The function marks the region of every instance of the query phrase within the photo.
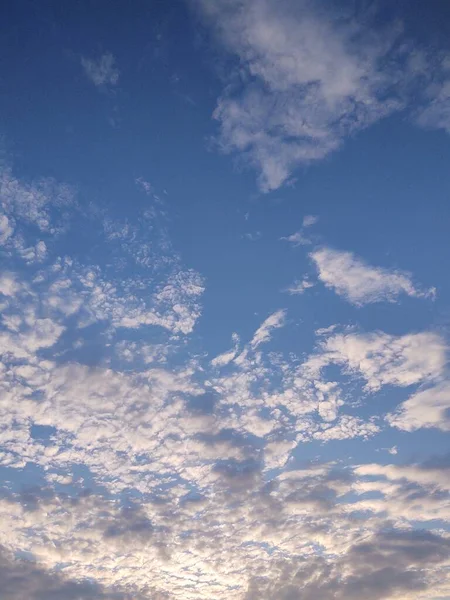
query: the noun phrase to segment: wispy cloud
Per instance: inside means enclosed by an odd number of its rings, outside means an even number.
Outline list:
[[[290,242],[294,246],[304,245],[308,245],[312,243],[308,233],[304,230],[311,227],[318,222],[318,217],[313,215],[306,215],[303,219],[302,226],[300,230],[288,236],[279,239]]]
[[[292,295],[299,295],[303,294],[306,290],[312,288],[315,284],[307,279],[306,278],[300,281],[295,281],[292,285],[285,289],[285,291]]]
[[[116,86],[119,80],[119,71],[115,65],[115,58],[111,53],[107,52],[95,59],[82,57],[81,62],[83,68],[87,76],[95,86],[99,87],[106,86]]]
[[[220,126],[219,146],[226,152],[237,152],[258,171],[260,188],[265,192],[277,189],[291,178],[296,167],[322,159],[339,148],[346,138],[393,113],[409,106],[416,108],[419,97],[426,107],[418,116],[419,124],[448,128],[448,81],[445,77],[445,60],[433,64],[433,69],[421,68],[412,47],[399,22],[380,31],[373,13],[368,11],[356,19],[354,13],[343,9],[338,12],[329,4],[326,9],[319,3],[265,0],[195,0],[196,4],[223,44],[240,62],[238,69],[230,77],[230,83],[218,100],[214,115]],[[434,80],[437,71],[442,74],[444,81],[436,87]]]
[[[284,326],[285,322],[286,310],[278,310],[267,318],[257,330],[254,335],[249,345],[254,349],[261,344],[266,342],[270,340],[272,331],[276,329],[280,328]]]
[[[318,270],[319,279],[329,288],[333,290],[348,301],[358,306],[370,303],[383,301],[394,302],[402,293],[412,297],[434,297],[435,289],[424,291],[414,285],[410,274],[405,272],[370,266],[350,252],[340,251],[325,247],[314,251],[310,255]]]

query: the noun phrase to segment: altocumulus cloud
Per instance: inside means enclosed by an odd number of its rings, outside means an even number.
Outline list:
[[[245,327],[228,320],[222,297],[219,316],[223,338],[205,309],[210,282],[180,251],[172,237],[172,207],[158,187],[158,172],[149,181],[137,171],[122,179],[127,201],[118,207],[81,201],[85,191],[52,178],[19,176],[13,165],[0,163],[0,310],[0,596],[2,600],[430,600],[450,598],[450,456],[439,454],[425,461],[411,456],[406,440],[432,429],[434,440],[450,430],[450,386],[446,332],[430,325],[406,328],[407,318],[394,328],[380,319],[369,331],[352,320],[366,311],[398,310],[401,297],[432,298],[435,291],[423,289],[410,272],[373,264],[351,252],[315,245],[316,215],[307,214],[283,241],[287,253],[303,254],[305,265],[314,269],[287,289],[292,296],[267,294],[271,306],[244,308]],[[364,22],[304,0],[192,0],[237,66],[214,105],[221,149],[236,153],[257,170],[262,191],[274,190],[290,180],[298,166],[318,161],[338,149],[347,137],[400,110],[411,108],[408,114],[420,127],[448,129],[448,57],[413,48],[397,24],[380,31],[366,14]],[[100,90],[117,87],[120,75],[113,53],[82,58],[85,76]],[[414,300],[407,304],[428,309],[433,304]],[[317,305],[306,304],[312,286]],[[327,320],[315,320],[322,303]],[[252,253],[270,237],[264,233]],[[127,62],[114,50],[120,66]],[[410,103],[419,82],[415,106]],[[391,446],[390,454],[375,451]],[[306,309],[296,314],[295,303]]]
[[[2,465],[12,476],[32,467],[40,480],[34,488],[22,490],[6,484],[0,498],[1,587],[7,600],[52,598],[61,599],[236,598],[357,598],[362,589],[366,598],[435,598],[449,593],[445,575],[450,540],[446,531],[420,532],[410,524],[449,521],[445,465],[344,465],[331,461],[292,468],[293,453],[299,443],[374,438],[388,423],[403,430],[443,426],[447,408],[445,342],[438,334],[426,331],[397,337],[381,331],[366,333],[334,326],[320,332],[310,353],[302,358],[273,351],[289,321],[286,309],[275,310],[245,339],[233,334],[233,347],[213,358],[183,352],[201,314],[205,281],[197,272],[182,263],[171,242],[164,220],[158,230],[157,211],[166,210],[157,197],[136,223],[118,221],[102,212],[89,216],[79,210],[75,191],[55,182],[22,182],[8,169],[4,174],[6,189],[3,210],[11,226],[4,244],[11,262],[0,278],[2,308],[0,433]],[[130,276],[79,257],[57,254],[53,238],[66,235],[72,222],[87,228],[91,218],[111,254],[120,246],[122,259],[134,266]],[[386,417],[352,415],[343,380],[363,385],[362,401],[372,407],[377,392],[386,386],[408,389],[408,399]],[[45,237],[47,253],[31,261],[22,250],[34,246]],[[102,352],[93,362],[85,351],[95,341]],[[154,245],[145,242],[148,223],[154,228]],[[412,488],[421,499],[405,509]],[[343,377],[331,377],[329,366],[337,368]],[[354,518],[363,511],[366,519]]]

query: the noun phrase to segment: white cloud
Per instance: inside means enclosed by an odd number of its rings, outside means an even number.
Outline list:
[[[330,426],[325,426],[320,430],[313,434],[314,439],[325,441],[336,440],[351,439],[357,437],[369,438],[380,431],[380,427],[373,421],[365,422],[362,419],[348,415],[342,415],[337,421],[336,423]]]
[[[238,350],[234,349],[227,352],[221,354],[217,356],[213,359],[211,361],[211,365],[215,367],[220,367],[224,366],[228,364],[235,358],[237,354],[237,351]]]
[[[306,215],[303,219],[303,227],[310,227],[317,223],[318,221],[318,217],[315,215]]]
[[[8,240],[11,236],[13,232],[13,228],[7,216],[5,215],[0,215],[0,245],[4,245]]]
[[[88,78],[98,87],[111,85],[112,86],[117,85],[119,78],[119,71],[115,65],[115,59],[111,53],[107,52],[102,55],[97,59],[82,58],[81,63]]]
[[[2,220],[3,234],[10,238],[12,234],[11,225],[11,218],[18,219],[25,223],[35,225],[41,231],[53,234],[60,233],[65,227],[65,215],[61,208],[75,206],[74,191],[68,186],[57,182],[49,178],[27,183],[18,180],[13,174],[10,168],[1,167],[0,172],[0,200],[3,211]],[[51,211],[56,207],[60,209],[59,214],[55,215]],[[5,214],[7,219],[5,222]]]
[[[310,238],[306,235],[304,230],[312,226],[318,222],[318,217],[313,215],[306,215],[303,219],[302,226],[300,230],[288,236],[279,239],[289,242],[295,246],[304,245],[308,245],[312,243]]]
[[[322,159],[340,147],[346,138],[395,112],[408,108],[415,112],[415,120],[423,126],[450,130],[448,57],[428,55],[408,38],[406,27],[398,22],[382,29],[375,10],[358,7],[358,17],[348,8],[335,9],[332,5],[301,0],[216,0],[192,0],[227,50],[239,59],[239,65],[230,75],[230,82],[219,99],[213,115],[220,125],[219,145],[224,152],[237,152],[258,171],[260,188],[266,193],[290,181],[296,167]]]
[[[306,290],[312,288],[315,284],[308,280],[308,279],[304,279],[300,281],[295,281],[292,285],[288,287],[285,291],[291,294],[292,295],[299,295],[303,294]]]
[[[23,285],[19,281],[14,273],[3,272],[0,276],[0,294],[10,297],[14,296],[23,289]]]
[[[396,412],[387,416],[387,420],[391,426],[407,431],[413,431],[417,429],[434,427],[446,431],[450,431],[450,383],[447,380],[431,388],[420,390],[412,395],[409,399],[402,403]]]
[[[241,60],[242,85],[231,85],[220,98],[214,114],[221,127],[221,144],[225,151],[242,151],[260,173],[259,183],[263,191],[274,190],[288,180],[296,165],[320,159],[339,147],[344,137],[371,124],[401,107],[399,94],[391,90],[392,84],[401,74],[394,61],[388,62],[398,32],[393,28],[377,37],[373,28],[370,32],[343,13],[333,14],[331,8],[327,13],[305,1],[297,2],[262,0],[221,0],[211,3],[206,0],[197,0],[203,13],[213,25],[226,47]]]
[[[255,349],[257,347],[261,344],[266,342],[270,340],[271,336],[271,332],[275,329],[283,327],[285,323],[285,319],[286,311],[282,309],[277,311],[268,317],[261,325],[257,330],[254,335],[250,343],[251,348]]]
[[[400,271],[392,271],[379,267],[372,267],[349,252],[340,251],[325,247],[314,251],[309,255],[317,266],[319,279],[329,288],[333,290],[348,301],[358,306],[370,303],[383,301],[394,302],[400,294],[406,294],[413,297],[429,297],[434,295],[434,288],[424,292],[414,286],[410,274]]]
[[[305,371],[318,374],[323,367],[329,364],[341,364],[349,374],[354,374],[366,380],[366,390],[373,392],[385,385],[392,385],[404,387],[425,382],[435,381],[442,376],[446,362],[446,344],[438,334],[426,332],[401,336],[397,337],[381,332],[366,334],[334,334],[321,343],[319,352],[308,359],[301,368]]]
[[[308,237],[305,236],[302,230],[300,230],[288,236],[280,238],[283,240],[287,241],[291,243],[295,246],[304,245],[308,245],[312,242],[311,241]]]

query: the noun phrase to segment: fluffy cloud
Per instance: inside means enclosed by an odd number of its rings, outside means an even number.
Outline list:
[[[363,378],[366,382],[365,388],[372,393],[385,385],[392,385],[404,387],[419,383],[436,381],[443,375],[446,362],[446,345],[443,339],[435,333],[417,333],[398,337],[379,332],[367,334],[337,334],[329,336],[326,340],[321,343],[319,352],[308,359],[303,366],[303,370],[311,374],[318,373],[326,366],[333,363],[343,366],[349,374],[353,374]]]
[[[320,248],[309,255],[317,266],[319,278],[325,285],[350,302],[358,306],[370,303],[385,301],[394,302],[400,294],[406,294],[413,297],[424,297],[433,296],[434,288],[425,292],[415,287],[408,272],[392,271],[378,267],[372,267],[349,252],[338,251],[330,248]]]
[[[23,494],[11,493],[0,500],[0,514],[5,525],[0,532],[5,556],[20,544],[23,553],[33,556],[36,563],[26,568],[28,591],[43,582],[58,596],[60,589],[75,590],[83,600],[93,589],[102,598],[185,598],[189,599],[228,598],[338,598],[358,597],[358,590],[364,589],[365,597],[376,599],[394,598],[400,593],[409,600],[415,599],[419,590],[425,600],[449,593],[445,572],[450,541],[446,533],[419,531],[404,526],[405,518],[400,514],[402,494],[407,492],[405,478],[427,468],[413,465],[398,469],[373,465],[357,465],[351,473],[331,464],[317,464],[285,473],[273,478],[269,485],[260,479],[249,463],[230,462],[216,470],[216,478],[206,493],[191,495],[187,487],[162,485],[158,496],[137,498],[122,507],[119,499],[80,492],[70,497],[47,488],[35,489]],[[373,482],[374,475],[378,477],[377,484],[384,495],[390,522],[380,513],[381,505],[363,505],[364,500],[348,500],[351,490],[364,497],[366,484]],[[437,507],[435,483],[422,484],[421,504],[428,510],[421,518],[426,519],[433,504]],[[354,518],[353,513],[365,510],[366,519]],[[392,480],[390,486],[383,488],[386,473]],[[3,582],[12,582],[4,569]],[[20,568],[9,558],[9,568]],[[15,584],[26,586],[20,576]],[[58,573],[57,568],[62,563],[65,569]]]

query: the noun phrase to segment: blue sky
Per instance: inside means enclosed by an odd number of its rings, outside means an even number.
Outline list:
[[[81,1],[73,3],[18,1],[1,9],[0,146],[0,596],[2,600],[313,600],[449,600],[450,495],[449,476],[450,384],[448,354],[450,315],[450,207],[450,6],[443,0],[398,2],[277,0]]]

